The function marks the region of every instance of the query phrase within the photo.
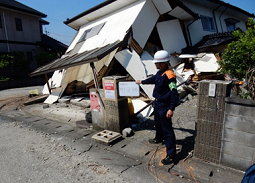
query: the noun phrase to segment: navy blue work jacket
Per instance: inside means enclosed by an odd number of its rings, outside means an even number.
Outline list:
[[[163,72],[159,70],[156,74],[149,78],[141,81],[143,85],[144,84],[155,84],[155,86],[153,92],[153,97],[154,97],[156,101],[161,102],[167,104],[168,108],[169,109],[173,111],[178,104],[179,100],[179,95],[177,91],[176,84],[176,76],[172,70],[168,69],[167,70]]]

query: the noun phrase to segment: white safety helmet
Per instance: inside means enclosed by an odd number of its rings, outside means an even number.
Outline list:
[[[170,56],[168,52],[164,50],[159,50],[161,51],[157,51],[154,55],[154,60],[152,61],[153,63],[166,62],[170,61]]]

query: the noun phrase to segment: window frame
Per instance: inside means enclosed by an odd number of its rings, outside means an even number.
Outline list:
[[[23,31],[22,22],[23,21],[19,18],[15,18],[16,30],[19,31]]]
[[[78,42],[79,43],[87,40],[88,39],[93,37],[99,34],[99,33],[102,29],[104,26],[106,22],[99,24],[95,26],[84,31],[84,32],[80,38]]]
[[[235,30],[236,28],[236,23],[239,23],[240,21],[233,18],[229,18],[225,19],[225,20],[227,31],[229,31],[230,32]]]
[[[0,28],[3,28],[2,15],[0,13]]]
[[[213,17],[206,16],[202,15],[200,15],[202,26],[204,31],[216,32],[216,26],[215,26]]]

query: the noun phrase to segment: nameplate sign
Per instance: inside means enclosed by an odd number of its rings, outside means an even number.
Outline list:
[[[136,97],[140,96],[140,90],[139,85],[134,82],[118,82],[118,86],[119,96],[138,96]]]

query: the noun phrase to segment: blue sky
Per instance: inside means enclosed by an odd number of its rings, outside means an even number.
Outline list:
[[[71,18],[105,1],[106,0],[72,0],[74,1],[66,0],[16,0],[19,2],[39,11],[47,15],[46,21],[50,22],[50,24],[44,27],[44,34],[47,29],[48,35],[65,44],[69,45],[75,34],[77,32],[63,23],[67,18]],[[255,0],[223,0],[227,3],[229,3],[251,13],[255,13]]]
[[[69,45],[73,38],[76,33],[77,32],[65,24],[63,23],[67,18],[71,18],[105,1],[106,0],[72,0],[74,1],[68,0],[15,0],[23,4],[43,13],[47,15],[47,18],[43,18],[51,24],[44,26],[44,34],[46,29],[48,33],[48,35],[61,42],[67,45]]]

